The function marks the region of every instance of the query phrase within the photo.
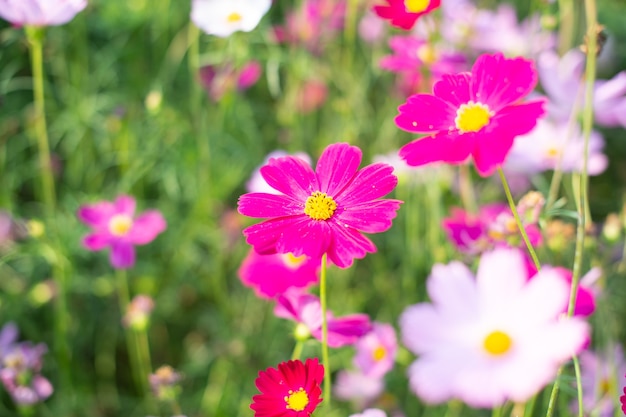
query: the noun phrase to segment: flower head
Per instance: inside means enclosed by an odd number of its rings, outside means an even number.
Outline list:
[[[40,344],[34,345],[29,342],[22,342],[13,345],[7,353],[3,356],[0,365],[0,380],[17,405],[31,405],[46,399],[53,393],[53,388],[50,382],[40,374],[43,362],[42,357],[47,351],[46,344]]]
[[[217,102],[221,100],[224,95],[236,89],[241,92],[246,90],[256,84],[262,73],[262,67],[258,61],[252,60],[237,69],[229,62],[219,65],[208,65],[200,68],[199,73],[200,82],[207,92],[210,98]]]
[[[278,364],[277,368],[268,368],[264,371],[260,371],[255,383],[261,394],[254,396],[250,407],[255,413],[255,417],[309,417],[321,401],[321,385],[324,375],[324,367],[315,359],[307,359],[305,364],[298,360],[292,360]]]
[[[489,176],[503,163],[511,148],[516,137],[530,131],[536,124],[538,118],[544,114],[543,100],[519,103],[536,86],[537,76],[532,62],[522,58],[508,59],[501,54],[490,55],[486,54],[478,58],[470,73],[444,75],[433,87],[433,94],[417,94],[408,98],[407,102],[399,107],[400,114],[396,117],[396,125],[406,131],[430,135],[405,145],[399,152],[409,165],[417,166],[437,161],[457,164],[462,163],[472,156],[478,172],[483,176]]]
[[[569,287],[559,275],[552,270],[542,271],[528,281],[525,262],[520,251],[508,249],[499,249],[482,255],[475,279],[465,265],[458,262],[435,266],[426,284],[432,303],[422,303],[408,307],[400,318],[402,337],[406,346],[420,358],[409,368],[410,384],[415,393],[427,403],[439,403],[456,397],[474,407],[496,407],[508,400],[524,402],[555,378],[558,368],[583,348],[588,339],[588,327],[581,319],[561,317],[562,308],[569,296]]]
[[[388,324],[378,323],[374,323],[371,331],[357,341],[355,345],[356,353],[354,360],[355,365],[359,369],[366,375],[381,378],[393,368],[394,363],[397,351],[397,342],[394,327]]]
[[[272,0],[192,0],[191,20],[201,29],[208,34],[223,37],[227,37],[237,31],[249,32],[257,26],[261,19],[267,12],[272,4]]]
[[[157,369],[154,373],[149,375],[149,382],[153,395],[160,401],[166,402],[176,400],[181,390],[179,383],[181,379],[181,375],[168,365],[163,365]]]
[[[113,202],[106,201],[83,206],[78,211],[78,218],[94,230],[83,239],[83,245],[89,250],[95,251],[110,247],[110,262],[115,269],[124,269],[132,267],[135,262],[135,254],[134,245],[143,245],[149,243],[166,228],[166,223],[162,215],[157,210],[149,210],[135,217],[135,200],[129,196],[120,196]]]
[[[145,330],[149,323],[151,313],[154,308],[154,302],[152,298],[146,295],[141,294],[135,296],[127,306],[126,312],[122,320],[124,326],[140,330]]]
[[[297,338],[306,339],[311,335],[321,341],[322,337],[322,313],[320,300],[316,296],[295,291],[290,291],[278,297],[274,312],[276,316],[298,322],[296,333]],[[368,316],[364,314],[356,314],[335,318],[329,310],[327,314],[328,337],[327,342],[329,346],[335,348],[355,343],[361,337],[371,331],[371,324]]]
[[[262,255],[251,249],[239,268],[238,275],[244,285],[253,288],[258,297],[265,298],[274,298],[292,288],[302,289],[318,282],[317,272],[320,266],[320,259],[315,259],[302,255],[296,258],[292,253],[280,254]]]
[[[76,14],[83,10],[87,5],[87,0],[31,0],[27,1],[21,0],[0,0],[0,17],[16,25],[43,26],[49,26],[62,25],[72,20]]]
[[[609,417],[614,415],[615,407],[618,401],[619,388],[616,386],[620,380],[626,373],[626,364],[623,351],[620,345],[609,345],[603,352],[599,353],[586,350],[580,354],[581,377],[583,396],[583,407],[586,415],[596,415],[599,417]],[[577,401],[572,402],[572,408],[577,414],[578,406]]]
[[[387,5],[377,5],[373,7],[373,11],[379,16],[384,19],[390,20],[392,25],[406,30],[410,30],[421,16],[430,12],[440,6],[440,0],[385,0]]]
[[[283,193],[279,195],[263,193],[251,193],[240,196],[238,205],[239,213],[249,216],[269,219],[261,223],[248,227],[243,231],[247,241],[261,254],[291,253],[295,256],[307,255],[312,258],[319,258],[325,253],[335,265],[344,268],[350,266],[355,258],[361,258],[376,251],[374,244],[360,232],[377,233],[389,229],[401,201],[379,198],[394,190],[398,179],[392,174],[393,168],[385,164],[373,164],[358,170],[362,155],[359,148],[342,143],[328,146],[321,156],[315,171],[300,158],[290,157],[271,159],[267,165],[261,168],[261,174],[271,187]]]

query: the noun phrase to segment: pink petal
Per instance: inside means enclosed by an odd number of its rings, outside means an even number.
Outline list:
[[[442,161],[453,164],[457,164],[466,161],[474,147],[475,139],[475,134],[471,133],[467,133],[461,135],[456,132],[443,132],[430,136],[415,140],[402,147],[399,152],[400,157],[406,161],[409,166],[419,166],[434,162]]]
[[[105,201],[89,205],[87,205],[80,207],[77,213],[78,218],[83,222],[89,225],[97,228],[108,227],[108,223],[110,219],[116,212],[113,204]]]
[[[246,238],[246,242],[254,247],[257,252],[261,254],[272,254],[277,252],[276,246],[277,242],[285,231],[292,227],[293,224],[297,222],[298,217],[291,216],[289,217],[281,217],[269,220],[250,226],[243,230],[243,233]],[[304,213],[301,217],[308,218]]]
[[[324,192],[332,196],[336,196],[355,175],[360,165],[362,154],[360,148],[344,143],[339,143],[328,146],[321,155],[316,167],[316,172],[318,176],[320,184],[320,191]]]
[[[477,310],[475,304],[468,300],[475,300],[477,295],[476,283],[473,275],[469,269],[459,261],[454,261],[446,265],[437,264],[433,267],[431,275],[427,281],[427,289],[430,298],[440,313],[458,317],[466,317],[473,316]]]
[[[131,243],[123,241],[117,241],[112,242],[111,246],[110,257],[110,261],[112,266],[117,269],[127,269],[132,267],[135,263],[135,252],[134,247]]]
[[[364,314],[355,314],[338,318],[330,318],[328,321],[328,346],[335,348],[353,344],[361,337],[368,333],[371,329],[371,324],[368,316]],[[321,340],[322,335],[321,330],[313,332],[313,335],[317,338]]]
[[[83,246],[89,250],[94,251],[102,250],[110,245],[111,241],[111,237],[108,233],[104,233],[98,232],[100,233],[93,233],[88,235],[84,237],[83,242]]]
[[[475,101],[483,103],[489,106],[491,110],[497,111],[506,106],[516,102],[530,93],[537,84],[537,73],[532,61],[522,58],[507,59],[500,53],[492,55],[484,54],[477,59],[472,69],[472,96]]]
[[[116,210],[116,214],[125,214],[132,217],[135,213],[136,203],[134,198],[126,195],[121,195],[116,199],[114,204]]]
[[[519,292],[524,286],[527,280],[527,276],[525,262],[521,251],[514,249],[497,249],[482,255],[476,276],[477,286],[481,300],[492,302],[505,303],[510,299],[514,299],[518,297]]]
[[[333,238],[330,246],[328,252],[329,259],[337,266],[341,268],[346,268],[350,266],[355,258],[360,259],[364,257],[367,253],[372,253],[376,252],[376,247],[369,239],[362,235],[357,230],[347,227],[333,227]]]
[[[360,203],[371,201],[384,196],[392,191],[396,186],[398,181],[396,176],[393,173],[393,167],[383,163],[378,163],[369,165],[360,170],[346,188],[334,197],[338,204],[345,207]]]
[[[402,105],[397,110],[401,113],[395,118],[395,122],[398,127],[404,130],[414,133],[431,133],[441,131],[446,131],[455,127],[456,108],[449,103],[436,96],[424,94],[416,94],[408,98],[407,102]]]
[[[442,75],[441,79],[434,84],[433,89],[433,94],[442,100],[449,103],[458,109],[461,105],[470,101],[470,85],[471,73],[460,73],[458,74],[446,74]]]
[[[312,192],[319,190],[316,175],[308,164],[301,159],[293,156],[287,156],[279,158],[270,158],[268,164],[260,169],[261,174],[270,186],[278,191],[295,199],[301,201],[306,201]]]
[[[402,202],[397,200],[379,200],[361,204],[361,205],[347,207],[336,216],[336,222],[339,228],[343,224],[360,231],[368,233],[379,233],[387,230],[392,226],[392,221],[396,216],[398,210]]]
[[[506,131],[498,129],[490,129],[489,133],[484,130],[476,134],[477,139],[475,149],[472,154],[478,172],[481,176],[486,177],[492,174],[497,168],[503,164],[513,145],[514,137],[510,135]]]
[[[489,128],[497,128],[505,129],[506,133],[515,136],[523,135],[529,132],[536,126],[538,119],[545,114],[544,106],[546,103],[544,99],[528,102],[513,106],[506,107],[500,110],[490,121]]]
[[[277,242],[277,251],[280,253],[291,253],[298,257],[303,254],[313,258],[321,258],[323,254],[327,251],[331,241],[331,229],[329,225],[326,221],[320,221],[312,220],[305,215],[301,217],[287,230],[283,232],[283,234]]]
[[[131,229],[126,237],[132,243],[136,245],[141,245],[149,243],[156,238],[156,236],[165,230],[167,226],[166,222],[161,213],[155,210],[148,210],[135,219]]]
[[[240,196],[238,203],[238,209],[239,213],[250,217],[261,218],[269,218],[296,215],[304,214],[304,205],[305,199],[299,202],[290,197],[283,195],[277,195],[262,193],[249,193]]]

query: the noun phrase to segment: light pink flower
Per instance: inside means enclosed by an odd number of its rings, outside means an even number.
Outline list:
[[[261,170],[261,174],[270,186],[283,194],[279,195],[263,193],[251,193],[240,196],[238,207],[240,213],[252,217],[269,219],[261,223],[248,227],[243,232],[247,240],[260,254],[291,253],[295,256],[307,255],[312,258],[318,258],[327,253],[331,262],[342,268],[349,267],[355,258],[361,258],[376,251],[374,244],[360,232],[379,233],[390,228],[402,201],[379,198],[394,190],[398,179],[392,174],[393,168],[384,164],[372,164],[359,170],[362,154],[359,148],[341,143],[331,145],[322,153],[315,170],[298,157],[287,157],[272,159]]]
[[[340,370],[337,376],[333,390],[335,395],[338,399],[351,401],[355,403],[361,408],[374,400],[381,395],[384,390],[384,380],[380,378],[366,376],[362,373],[358,371],[352,371]]]
[[[382,18],[390,21],[393,26],[407,30],[411,30],[420,17],[432,11],[440,6],[440,0],[385,0],[386,5],[375,5],[372,10]]]
[[[392,325],[381,323],[374,323],[371,331],[359,339],[355,344],[356,352],[354,359],[355,366],[364,374],[368,376],[381,378],[393,368],[397,351],[397,341],[395,331]]]
[[[16,25],[22,26],[26,25],[33,26],[52,26],[65,24],[72,20],[76,14],[83,10],[87,5],[87,0],[0,0],[0,17]]]
[[[362,412],[363,413],[349,415],[351,416],[348,417],[387,417],[387,415],[383,410],[371,408],[372,409],[367,409]]]
[[[318,282],[318,272],[320,265],[320,259],[309,258],[304,255],[296,257],[291,254],[279,254],[263,255],[256,253],[255,249],[251,249],[239,268],[238,275],[243,284],[253,289],[259,298],[273,298],[286,292],[291,288],[304,289]]]
[[[303,330],[307,330],[310,335],[321,341],[322,339],[322,313],[320,300],[311,294],[307,294],[296,291],[292,291],[278,296],[276,306],[274,312],[276,316],[295,321],[304,326]],[[358,339],[367,333],[371,330],[371,324],[368,316],[364,314],[354,314],[337,318],[333,316],[332,312],[327,311],[328,338],[327,342],[329,346],[335,348],[355,343]]]
[[[611,344],[600,353],[586,350],[579,355],[580,362],[583,397],[583,406],[585,415],[592,415],[600,417],[610,417],[614,415],[615,409],[618,404],[622,378],[626,373],[626,363],[621,345]],[[578,402],[573,400],[571,407],[574,413],[578,414]]]
[[[507,249],[499,249],[482,256],[475,279],[466,266],[458,262],[435,266],[427,282],[427,290],[432,303],[422,303],[408,307],[401,316],[400,323],[403,343],[419,357],[409,368],[410,384],[415,393],[428,404],[439,403],[457,398],[474,407],[494,407],[502,405],[506,401],[525,402],[556,377],[557,369],[581,350],[588,339],[589,329],[585,322],[577,318],[562,317],[562,307],[569,297],[569,287],[553,270],[542,271],[529,280],[521,251]]]
[[[166,229],[166,223],[161,213],[155,210],[149,210],[135,217],[135,199],[129,196],[121,195],[113,202],[105,201],[80,207],[77,214],[79,219],[92,228],[92,232],[83,238],[83,244],[88,250],[95,251],[110,248],[110,261],[112,266],[117,269],[126,269],[132,267],[135,262],[135,245],[143,245],[151,242],[162,232]]]
[[[272,4],[272,0],[192,0],[191,21],[207,34],[223,37],[227,37],[237,31],[242,31],[247,32],[251,31],[257,26],[261,19],[267,12]]]
[[[508,59],[501,54],[479,56],[470,73],[445,75],[433,86],[433,94],[417,94],[408,98],[407,102],[399,107],[400,114],[396,117],[396,125],[406,131],[430,135],[405,145],[400,151],[400,155],[411,165],[416,166],[438,161],[456,164],[464,163],[471,155],[480,175],[487,176],[494,172],[505,160],[517,136],[527,133],[535,126],[538,118],[544,113],[542,100],[520,103],[523,98],[533,90],[537,81],[537,75],[532,62],[522,58]]]

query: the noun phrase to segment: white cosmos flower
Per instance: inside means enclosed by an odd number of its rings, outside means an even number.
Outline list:
[[[201,29],[208,34],[215,35],[221,37],[227,37],[237,31],[243,31],[248,32],[252,30],[256,27],[263,16],[269,9],[271,5],[271,0],[192,0],[191,20]]]

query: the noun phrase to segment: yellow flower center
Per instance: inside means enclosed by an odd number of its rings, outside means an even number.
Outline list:
[[[551,159],[556,159],[560,154],[560,150],[555,147],[551,147],[546,150],[546,156]]]
[[[306,259],[306,255],[302,255],[298,257],[294,256],[292,253],[282,254],[282,259],[284,263],[285,263],[287,267],[294,269],[300,266]]]
[[[432,46],[428,44],[424,44],[419,47],[417,51],[417,56],[420,61],[425,64],[433,64],[437,59],[437,54],[435,50]]]
[[[133,224],[133,220],[130,216],[123,214],[119,214],[112,217],[109,222],[108,226],[110,233],[116,236],[123,236],[127,234],[130,230]]]
[[[487,106],[481,103],[476,103],[470,100],[469,102],[461,105],[457,111],[457,115],[455,121],[456,128],[462,133],[469,132],[476,132],[489,124],[490,118],[493,114]]]
[[[496,356],[502,355],[509,351],[512,345],[513,341],[509,335],[501,331],[497,330],[490,333],[485,339],[483,343],[484,349],[490,354]]]
[[[405,8],[407,12],[416,13],[420,13],[424,11],[428,8],[430,1],[431,0],[405,0],[404,2]]]
[[[301,387],[296,391],[289,390],[288,393],[289,395],[284,397],[286,404],[286,408],[291,410],[298,411],[303,411],[308,404],[309,400],[308,396],[305,390]]]
[[[375,362],[376,360],[377,362],[385,358],[386,354],[386,351],[384,347],[380,346],[379,346],[372,352],[372,356]]]
[[[600,397],[605,395],[611,392],[612,385],[610,380],[607,378],[605,378],[600,381],[598,389]]]
[[[228,15],[227,20],[229,23],[233,23],[240,22],[242,19],[242,15],[236,12],[233,12]]]
[[[332,217],[337,207],[337,205],[333,198],[322,192],[316,191],[309,196],[306,201],[304,211],[311,219],[318,220],[326,220]]]

